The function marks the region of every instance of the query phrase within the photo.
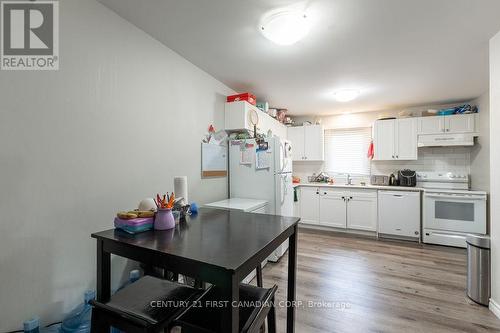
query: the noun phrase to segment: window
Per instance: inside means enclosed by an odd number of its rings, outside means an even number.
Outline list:
[[[371,141],[371,127],[366,128],[359,128],[343,129],[325,130],[325,171],[328,173],[344,173],[366,175],[370,175],[370,161],[367,156],[368,149]]]

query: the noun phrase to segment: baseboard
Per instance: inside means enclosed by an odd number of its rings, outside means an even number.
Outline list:
[[[493,312],[499,319],[500,317],[500,305],[492,299],[490,298],[489,304],[489,308],[491,312]]]

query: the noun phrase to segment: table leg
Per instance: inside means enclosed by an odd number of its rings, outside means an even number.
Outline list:
[[[296,225],[294,228],[294,232],[289,238],[288,263],[288,275],[287,304],[287,326],[286,333],[295,333],[295,312],[296,290],[296,279],[297,257],[297,246],[298,228]]]
[[[109,252],[105,252],[103,248],[103,241],[99,239],[97,241],[97,301],[102,302],[106,302],[110,299],[111,293],[111,255]]]
[[[221,332],[226,333],[235,333],[239,332],[239,310],[238,306],[239,298],[239,282],[236,278],[234,274],[231,274],[230,277],[225,285],[220,287],[221,288],[223,300],[228,302],[227,306],[225,307],[222,315]]]
[[[256,269],[256,273],[257,285],[259,287],[263,287],[263,281],[262,268],[262,264],[259,264]]]

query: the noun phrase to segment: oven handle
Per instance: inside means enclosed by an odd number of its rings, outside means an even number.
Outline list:
[[[423,196],[430,198],[448,199],[463,200],[475,200],[479,201],[484,200],[487,198],[483,195],[477,195],[459,194],[455,195],[439,194],[429,194],[427,193]]]

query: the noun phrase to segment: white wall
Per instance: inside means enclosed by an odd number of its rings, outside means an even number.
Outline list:
[[[490,191],[490,111],[489,113],[490,105],[489,91],[484,94],[473,102],[473,103],[477,105],[480,111],[478,119],[479,123],[478,126],[479,136],[474,147],[471,149],[471,169],[472,189],[477,190]]]
[[[94,0],[60,0],[60,70],[52,72],[0,72],[0,270],[0,331],[19,329],[23,320],[35,315],[41,316],[44,324],[57,320],[79,302],[86,288],[95,288],[95,240],[89,237],[92,232],[111,228],[115,211],[134,208],[141,199],[159,192],[172,191],[174,175],[188,175],[190,199],[201,203],[227,198],[227,178],[200,179],[200,142],[209,125],[223,126],[224,96],[234,92]],[[114,273],[122,273],[124,262],[113,259]],[[122,276],[114,276],[115,283]]]
[[[492,291],[490,308],[496,309],[496,313],[500,318],[500,221],[500,179],[498,176],[498,170],[500,170],[500,156],[498,152],[500,151],[500,131],[496,130],[492,130],[490,134],[490,139],[491,145],[490,149],[491,155],[491,163],[490,167],[491,175],[490,193],[491,197],[491,217],[490,221],[491,245],[492,256],[491,260],[492,266]],[[500,32],[490,42],[490,120],[491,128],[496,129],[500,128]]]

